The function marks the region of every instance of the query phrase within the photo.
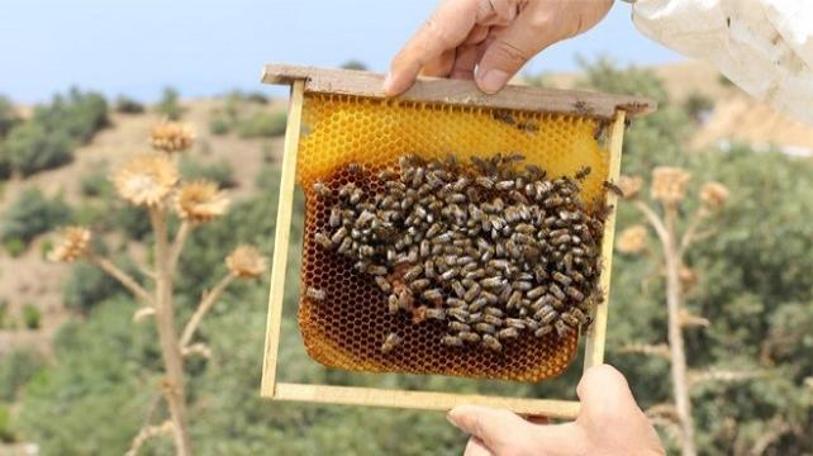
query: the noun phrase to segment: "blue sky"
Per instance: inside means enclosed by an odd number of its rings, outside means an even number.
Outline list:
[[[164,86],[171,85],[179,89],[183,96],[213,95],[235,88],[282,93],[258,85],[261,64],[272,61],[328,66],[336,66],[351,58],[359,59],[378,71],[385,70],[391,56],[434,7],[436,0],[347,0],[174,0],[4,0],[0,12],[0,92],[22,102],[43,101],[73,85],[102,91],[108,95],[126,94],[144,100],[154,100]],[[576,69],[575,55],[593,56],[608,55],[620,63],[646,65],[677,61],[679,56],[640,35],[629,20],[629,4],[616,2],[607,20],[586,35],[559,45],[537,56],[525,71],[565,71]]]

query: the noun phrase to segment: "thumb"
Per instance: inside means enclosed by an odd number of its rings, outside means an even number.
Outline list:
[[[580,441],[577,437],[579,430],[571,423],[556,425],[535,425],[528,422],[517,415],[507,410],[471,405],[464,405],[457,407],[450,411],[447,417],[451,423],[463,431],[473,436],[483,446],[496,455],[505,454],[536,454],[540,452],[549,452],[556,455],[562,452],[567,453],[579,447],[574,443]]]

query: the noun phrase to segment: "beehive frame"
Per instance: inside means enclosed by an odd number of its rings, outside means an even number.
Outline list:
[[[279,400],[390,407],[446,411],[460,404],[477,404],[510,409],[516,413],[561,418],[574,418],[579,412],[579,401],[491,396],[424,391],[412,391],[315,384],[277,382],[277,368],[289,242],[294,202],[294,191],[304,96],[305,92],[383,98],[381,75],[365,72],[272,64],[265,67],[262,78],[263,83],[291,85],[291,92],[284,146],[270,290],[265,352],[261,390],[262,397]],[[417,81],[410,90],[400,96],[401,100],[574,115],[599,119],[608,124],[609,179],[616,180],[619,176],[623,135],[627,118],[652,112],[656,107],[652,101],[638,97],[621,96],[578,91],[550,90],[511,85],[496,95],[484,95],[471,82],[440,79],[426,79]],[[599,281],[606,299],[595,309],[594,322],[586,333],[584,369],[602,363],[604,358],[615,221],[614,208],[607,217],[602,244],[603,269]],[[606,197],[608,204],[615,208],[617,196],[609,191]]]

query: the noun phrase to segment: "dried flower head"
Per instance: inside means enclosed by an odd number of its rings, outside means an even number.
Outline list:
[[[625,229],[620,235],[616,243],[616,247],[619,252],[627,254],[636,254],[642,252],[646,246],[647,234],[647,229],[644,225],[638,224]]]
[[[699,280],[699,276],[694,270],[690,268],[685,266],[681,266],[678,275],[683,288],[687,292],[692,290],[697,284]]]
[[[629,176],[623,175],[618,178],[617,185],[622,191],[625,198],[630,199],[637,197],[643,185],[643,179],[639,176]]]
[[[693,314],[684,308],[680,309],[678,317],[680,326],[685,328],[692,327],[707,327],[711,324],[709,320],[701,316]]]
[[[657,200],[666,205],[675,205],[679,203],[684,199],[687,185],[691,178],[690,174],[681,168],[661,166],[654,169],[651,190],[652,197]]]
[[[155,206],[161,203],[166,196],[172,191],[173,187],[179,178],[178,170],[171,160],[162,155],[154,154],[136,157],[115,172],[113,180],[117,192],[120,196],[133,204],[141,206]]]
[[[90,245],[91,233],[89,229],[79,226],[70,226],[63,228],[60,232],[60,238],[58,243],[47,255],[48,260],[55,262],[72,262],[88,253]]]
[[[155,126],[150,133],[150,143],[154,149],[170,153],[180,152],[189,149],[193,144],[195,137],[194,130],[188,125],[175,122],[164,122]]]
[[[219,191],[216,183],[205,180],[197,180],[183,185],[179,188],[176,197],[176,210],[182,219],[195,223],[200,223],[209,221],[226,213],[229,204],[229,200],[223,192]]]
[[[708,182],[701,187],[700,198],[705,208],[712,210],[720,210],[725,204],[729,196],[729,191],[724,185],[718,182]]]
[[[236,276],[244,278],[256,278],[263,274],[267,267],[267,260],[259,252],[255,247],[247,245],[240,245],[226,259],[226,264],[229,270]]]

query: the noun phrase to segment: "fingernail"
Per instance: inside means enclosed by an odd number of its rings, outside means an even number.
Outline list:
[[[454,420],[456,419],[452,412],[453,411],[451,411],[446,414],[446,418],[450,423],[456,427],[458,426],[457,422]]]
[[[384,90],[387,94],[391,93],[392,87],[392,77],[391,73],[387,73],[382,86]]]
[[[483,75],[478,78],[478,85],[482,91],[489,94],[493,94],[500,90],[507,82],[510,76],[509,74],[504,71],[497,69],[492,69],[487,71]]]

